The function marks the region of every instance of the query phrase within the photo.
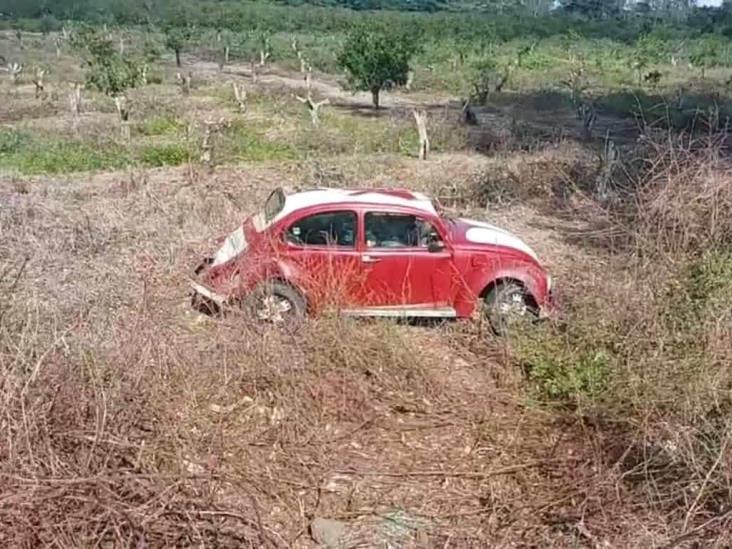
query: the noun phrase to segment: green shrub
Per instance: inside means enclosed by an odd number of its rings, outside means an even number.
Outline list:
[[[589,334],[579,333],[571,334],[570,338],[577,341],[568,340],[551,327],[514,336],[515,352],[531,386],[534,396],[544,400],[579,406],[594,403],[601,398],[608,385],[615,358],[612,353],[596,342],[593,344]]]
[[[116,145],[108,144],[97,146],[73,140],[41,138],[11,130],[0,130],[0,168],[15,170],[23,174],[33,175],[40,174],[54,174],[98,170],[123,167],[129,162],[129,157],[124,149]]]
[[[147,166],[153,167],[174,166],[182,164],[188,160],[190,156],[189,150],[184,146],[173,144],[166,144],[162,145],[148,145],[143,148],[140,155],[141,161]]]
[[[16,153],[28,146],[30,139],[28,135],[16,131],[8,130],[0,130],[0,159],[4,156]]]
[[[669,285],[665,302],[667,306],[664,312],[664,320],[670,332],[676,334],[676,340],[684,352],[703,352],[704,334],[709,328],[710,324],[716,324],[725,314],[729,315],[729,301],[732,294],[732,251],[709,251],[682,268],[680,278]]]
[[[218,155],[227,162],[250,161],[288,160],[301,158],[301,153],[294,145],[268,139],[255,129],[242,122],[238,122],[233,124],[224,131],[219,140]]]
[[[155,116],[140,123],[136,126],[136,130],[140,135],[147,136],[156,136],[173,135],[177,134],[183,130],[185,125],[182,121],[176,118],[168,116]]]

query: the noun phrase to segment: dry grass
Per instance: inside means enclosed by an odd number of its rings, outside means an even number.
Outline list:
[[[524,335],[517,341],[517,353],[535,390],[535,397],[563,407],[597,432],[596,443],[619,476],[617,483],[625,488],[624,505],[664,513],[666,525],[663,536],[671,546],[695,543],[722,548],[729,543],[732,470],[731,466],[729,392],[732,387],[732,320],[729,309],[732,273],[725,213],[732,201],[729,171],[715,142],[680,147],[656,146],[634,188],[624,200],[612,205],[606,215],[625,224],[617,229],[627,235],[629,244],[607,259],[607,267],[588,266],[588,271],[575,275],[575,284],[565,284],[566,324],[560,329],[550,329]]]
[[[157,545],[308,546],[307,525],[314,515],[330,516],[352,523],[352,535],[368,545],[383,537],[402,545],[480,546],[487,540],[508,540],[519,532],[537,541],[563,537],[538,510],[551,511],[561,471],[576,464],[563,439],[543,434],[548,420],[538,411],[522,410],[509,393],[515,379],[502,388],[497,357],[478,356],[464,348],[458,357],[445,342],[455,337],[476,338],[478,334],[443,334],[440,329],[321,319],[294,335],[257,329],[235,315],[216,322],[193,314],[187,306],[184,274],[208,245],[204,236],[222,233],[288,174],[269,168],[245,169],[204,176],[186,169],[101,175],[87,181],[39,179],[19,186],[8,179],[2,185],[2,285],[1,341],[3,442],[0,527],[5,545],[139,543]],[[385,173],[417,173],[425,167],[410,161],[402,167],[386,165]],[[546,482],[555,487],[538,494],[533,487]]]
[[[407,99],[397,97],[391,114],[367,121],[351,101],[325,115],[324,144],[310,156],[218,167],[206,173],[188,161],[176,169],[131,169],[96,175],[0,179],[0,542],[4,546],[134,546],[311,547],[308,526],[315,516],[333,517],[349,524],[347,546],[450,547],[728,546],[730,542],[730,379],[729,257],[730,174],[719,148],[648,143],[649,159],[632,189],[622,189],[617,200],[602,204],[588,192],[597,174],[596,156],[566,141],[519,153],[504,147],[492,157],[452,151],[420,163],[409,158],[411,123],[400,110]],[[430,192],[461,213],[506,222],[543,254],[565,293],[565,321],[509,343],[494,341],[481,323],[420,326],[320,317],[293,334],[264,328],[235,313],[216,320],[195,314],[188,305],[186,275],[215,239],[256,208],[276,185],[397,186]],[[311,135],[288,90],[262,88],[243,117],[220,91],[220,76],[202,69],[193,94],[182,100],[168,84],[133,93],[136,138],[147,143],[176,143],[189,125],[224,115],[276,142],[297,146]],[[110,139],[110,102],[94,96],[80,129],[52,113],[65,107],[61,95],[39,104],[25,85],[13,107],[0,108],[1,121],[94,142]],[[465,137],[446,112],[433,112],[437,140],[448,150],[462,146]],[[620,233],[623,256],[587,242]],[[281,88],[288,77],[265,76]],[[334,93],[326,82],[318,90]]]
[[[315,177],[337,176],[342,186],[417,181],[426,189],[440,187],[461,168],[464,177],[482,172],[486,164],[475,156],[443,158],[427,164],[386,157],[364,166],[348,161],[221,169],[206,175],[185,168],[99,175],[84,181],[39,179],[22,184],[3,181],[2,254],[4,258],[2,332],[4,446],[1,527],[7,545],[99,541],[122,545],[143,540],[152,545],[308,546],[307,525],[315,515],[348,521],[353,542],[371,545],[386,538],[401,546],[476,546],[524,543],[559,545],[607,540],[617,544],[662,540],[669,523],[651,510],[630,512],[622,503],[628,489],[616,462],[609,459],[600,442],[616,443],[606,432],[526,405],[522,398],[524,380],[479,326],[418,327],[321,318],[293,335],[255,328],[236,315],[215,321],[194,315],[187,306],[184,274],[210,245],[205,239],[225,232],[276,184],[295,183],[306,169]],[[615,525],[619,517],[644,531],[629,532]],[[9,528],[23,520],[29,529]],[[37,538],[22,538],[28,529]]]

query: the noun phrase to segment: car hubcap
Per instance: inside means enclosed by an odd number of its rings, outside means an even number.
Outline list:
[[[519,292],[514,292],[503,296],[498,307],[500,315],[505,318],[521,318],[526,316],[528,312],[528,308],[523,294]]]
[[[259,320],[276,323],[280,323],[284,321],[287,314],[292,311],[293,307],[289,300],[284,297],[273,295],[262,298],[256,311],[256,314]]]

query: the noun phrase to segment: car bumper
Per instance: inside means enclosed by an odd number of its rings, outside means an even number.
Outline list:
[[[196,294],[216,304],[216,305],[221,306],[227,301],[226,297],[202,285],[191,279],[189,283],[195,294]]]

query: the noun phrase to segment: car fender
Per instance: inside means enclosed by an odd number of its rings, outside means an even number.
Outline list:
[[[504,261],[499,264],[493,261],[475,261],[476,255],[470,259],[472,268],[466,270],[462,282],[463,287],[456,299],[456,308],[460,316],[469,316],[475,308],[479,300],[490,286],[500,280],[511,279],[520,282],[532,296],[538,305],[542,305],[546,299],[547,291],[544,272],[532,262],[519,259]]]
[[[509,267],[498,269],[480,279],[480,282],[475,289],[477,290],[476,295],[482,297],[487,289],[498,281],[508,279],[515,280],[521,283],[531,295],[537,303],[543,302],[543,297],[546,292],[545,286],[542,282],[543,278],[539,272],[533,273],[533,269],[524,267],[523,268]]]

